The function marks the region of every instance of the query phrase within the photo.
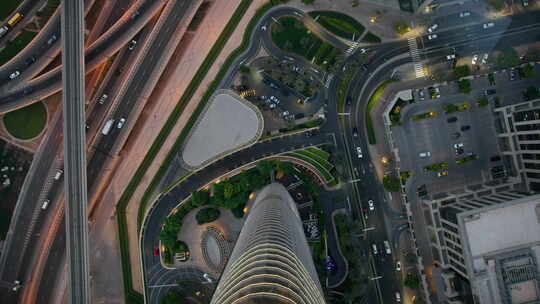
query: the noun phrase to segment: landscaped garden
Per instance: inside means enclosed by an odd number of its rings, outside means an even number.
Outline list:
[[[29,106],[7,113],[3,118],[5,127],[11,135],[19,139],[26,140],[31,139],[39,135],[45,126],[46,122],[46,110],[44,104],[40,102],[38,102]]]
[[[372,121],[371,118],[371,111],[374,107],[379,101],[385,89],[389,84],[399,80],[395,78],[390,78],[381,83],[375,90],[371,96],[368,102],[366,114],[366,126],[368,133],[368,140],[370,144],[376,144],[376,139]]]
[[[290,17],[285,17],[278,19],[279,23],[275,23],[271,26],[272,40],[282,50],[291,52],[303,57],[308,61],[312,61],[316,64],[323,67],[328,67],[334,64],[339,53],[337,49],[322,40],[313,34],[305,27],[301,21],[296,18]]]
[[[292,152],[285,153],[284,156],[298,159],[306,162],[316,168],[318,172],[322,175],[326,183],[329,184],[336,180],[336,179],[332,173],[334,166],[329,160],[330,154],[325,151],[315,147],[311,147],[304,149],[296,150]]]
[[[332,33],[340,37],[351,40],[356,39],[364,32],[364,27],[360,23],[350,16],[338,12],[332,11],[313,11],[308,14],[313,18],[319,23],[326,29]]]

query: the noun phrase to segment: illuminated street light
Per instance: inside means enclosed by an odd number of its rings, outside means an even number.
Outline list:
[[[371,23],[375,23],[377,19],[377,17],[371,17],[370,20]]]
[[[250,194],[248,198],[250,199],[250,200],[254,198],[255,197],[255,193],[253,192],[251,193]]]
[[[381,161],[383,164],[387,164],[389,161],[389,159],[385,156],[384,155],[381,159]]]

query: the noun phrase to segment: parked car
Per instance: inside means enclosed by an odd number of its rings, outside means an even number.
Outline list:
[[[438,28],[438,24],[434,24],[432,25],[427,29],[428,33],[432,33]]]
[[[369,199],[368,202],[369,209],[370,211],[374,211],[375,210],[374,201],[371,199]]]
[[[488,60],[489,54],[487,53],[485,53],[482,58],[482,64],[486,64],[487,62],[487,58]]]
[[[487,89],[489,90],[485,90],[485,95],[487,96],[491,95],[496,94],[496,90],[494,89]]]
[[[448,124],[449,123],[452,123],[457,121],[457,117],[451,117],[447,119]]]
[[[456,55],[454,54],[449,54],[451,55],[447,55],[446,58],[448,60],[452,60],[456,58]]]
[[[470,129],[470,125],[465,125],[460,127],[461,131],[466,131]]]
[[[461,143],[456,143],[452,146],[456,149],[464,147],[464,145],[461,141]]]
[[[401,263],[402,262],[398,261],[396,263],[396,271],[401,271]]]
[[[448,176],[448,172],[447,170],[443,170],[445,171],[438,172],[437,176],[440,177],[444,176]]]
[[[479,56],[478,54],[474,54],[472,60],[471,59],[471,64],[473,65],[477,64],[477,63]]]
[[[485,29],[490,28],[494,26],[494,23],[492,22],[487,23],[483,24],[483,28]]]
[[[428,40],[433,40],[437,38],[439,36],[436,34],[430,34],[432,35],[428,35]]]
[[[460,19],[461,18],[467,17],[471,15],[471,13],[467,11],[463,11],[465,12],[461,12],[459,15]]]
[[[462,135],[458,132],[453,133],[451,135],[452,139],[457,139]]]

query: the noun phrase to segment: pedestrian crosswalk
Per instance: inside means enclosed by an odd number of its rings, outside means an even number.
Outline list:
[[[410,53],[413,59],[414,66],[416,78],[421,78],[425,76],[424,69],[424,67],[421,61],[420,55],[416,38],[409,38],[408,40],[409,50],[410,48]]]
[[[350,55],[358,48],[359,44],[359,42],[353,41],[349,47],[346,51],[345,53],[348,55]]]

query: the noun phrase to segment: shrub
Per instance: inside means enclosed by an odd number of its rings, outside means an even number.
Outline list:
[[[470,69],[468,65],[464,65],[460,66],[456,66],[454,69],[454,73],[455,77],[460,78],[469,76],[471,73]]]
[[[218,219],[220,215],[220,213],[219,209],[214,208],[210,207],[207,207],[199,210],[196,216],[197,223],[200,225],[212,222]]]
[[[418,276],[418,275],[412,273],[408,273],[404,281],[404,285],[407,287],[414,289],[418,288],[420,285],[420,280]]]
[[[385,175],[383,178],[383,185],[386,190],[390,192],[398,192],[400,189],[400,180],[389,175]]]
[[[463,79],[459,81],[458,82],[459,91],[466,94],[470,93],[472,90],[471,88],[471,84],[469,80],[467,79]]]

